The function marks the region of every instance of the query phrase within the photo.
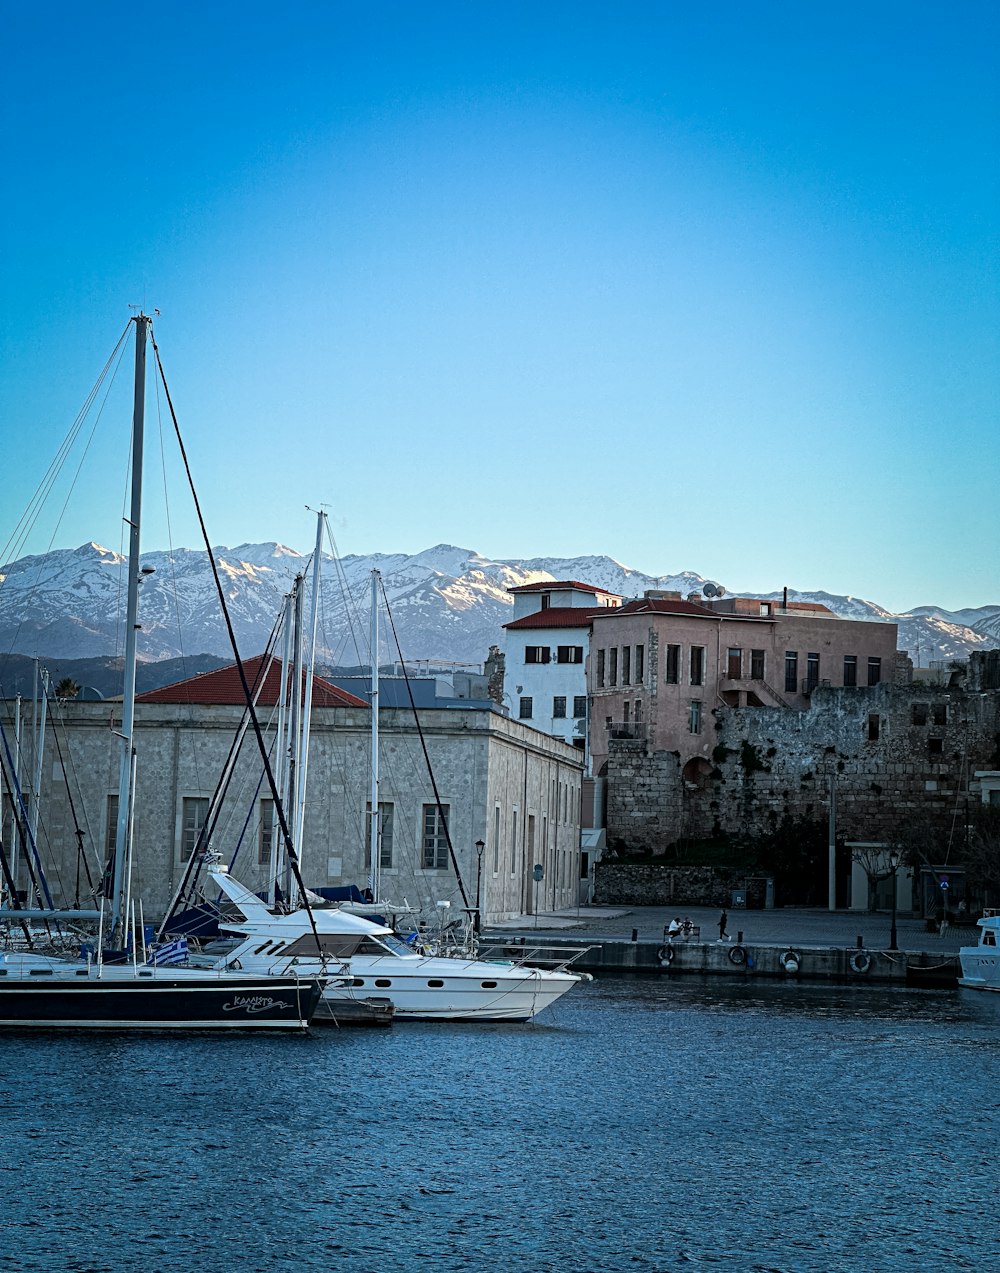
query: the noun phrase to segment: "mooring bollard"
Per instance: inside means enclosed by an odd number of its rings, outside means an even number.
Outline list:
[[[744,939],[743,930],[738,930],[737,935],[737,944],[742,944]]]
[[[638,936],[638,932],[636,928],[632,928],[631,941],[633,942],[637,942]]]
[[[858,934],[856,940],[858,950],[863,949],[864,945],[863,935]]]

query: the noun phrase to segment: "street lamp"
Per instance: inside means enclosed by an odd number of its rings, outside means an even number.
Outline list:
[[[900,864],[901,855],[899,850],[895,848],[889,851],[888,861],[892,874],[892,889],[890,943],[888,948],[892,951],[898,951],[896,922],[897,906],[897,871]]]
[[[481,885],[482,863],[483,856],[486,845],[482,839],[475,841],[475,846],[477,853],[477,884],[476,901],[475,924],[475,932],[478,937],[481,931],[481,911],[480,907],[481,897]]]

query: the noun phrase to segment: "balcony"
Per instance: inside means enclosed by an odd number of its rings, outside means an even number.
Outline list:
[[[645,741],[647,737],[647,722],[623,721],[625,722],[612,722],[607,726],[609,739]]]

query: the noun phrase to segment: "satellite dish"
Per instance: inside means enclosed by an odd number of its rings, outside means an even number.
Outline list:
[[[724,596],[726,592],[726,588],[720,584],[716,585],[716,596],[720,597]]]
[[[718,585],[711,581],[706,581],[703,586],[702,590],[703,594],[706,598],[712,598],[720,595]]]

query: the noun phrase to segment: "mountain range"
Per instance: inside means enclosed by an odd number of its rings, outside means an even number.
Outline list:
[[[509,587],[554,579],[576,579],[630,598],[652,588],[688,593],[702,590],[706,578],[691,571],[656,577],[628,568],[606,556],[495,561],[463,548],[440,545],[415,554],[379,554],[324,558],[321,614],[318,626],[320,659],[338,665],[367,663],[370,573],[379,569],[401,651],[409,665],[482,664],[490,646],[502,643],[502,625],[511,618]],[[127,564],[121,555],[92,542],[80,547],[25,557],[0,568],[0,651],[57,660],[106,658],[121,651]],[[142,554],[139,658],[148,662],[202,655],[232,657],[206,552],[184,549]],[[789,589],[789,600],[822,602],[838,615],[860,620],[892,620],[899,624],[899,647],[908,651],[917,666],[966,657],[971,650],[1000,645],[1000,604],[952,611],[929,604],[897,616],[875,603],[849,596]],[[278,543],[213,548],[241,654],[254,654],[264,649],[293,578],[308,567],[308,558]],[[383,621],[382,663],[399,658],[389,625]],[[762,599],[779,599],[781,590],[762,595]]]

